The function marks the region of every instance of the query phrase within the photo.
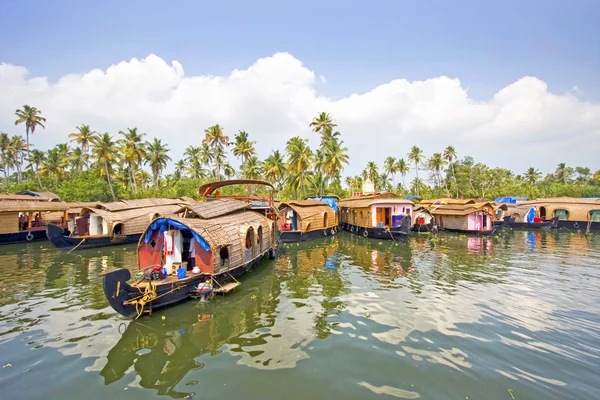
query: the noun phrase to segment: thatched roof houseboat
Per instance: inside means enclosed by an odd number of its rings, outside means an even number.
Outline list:
[[[275,223],[259,212],[252,211],[247,203],[233,199],[221,199],[208,202],[201,202],[181,207],[175,215],[156,218],[145,229],[138,243],[138,265],[141,271],[147,271],[143,278],[133,283],[126,282],[132,277],[128,269],[121,269],[107,273],[103,279],[104,292],[110,305],[124,316],[134,318],[152,310],[182,301],[194,295],[204,296],[211,292],[227,292],[240,285],[235,277],[245,272],[267,255],[274,256],[276,242]]]
[[[280,233],[279,236],[282,242],[296,242],[335,234],[338,223],[338,219],[336,211],[324,202],[317,200],[301,200],[281,203],[279,207],[279,217],[277,222]]]
[[[375,193],[370,195],[356,196],[340,200],[340,225],[343,229],[355,234],[371,238],[405,241],[408,237],[410,230],[414,204],[411,200],[406,200],[399,196],[393,193]]]
[[[477,203],[473,200],[462,203],[446,204],[433,203],[429,205],[429,210],[434,219],[438,229],[456,232],[469,233],[485,235],[489,235],[495,233],[499,226],[493,226],[493,212],[494,208],[491,203]]]

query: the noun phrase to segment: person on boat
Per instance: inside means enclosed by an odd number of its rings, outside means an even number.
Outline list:
[[[41,221],[41,217],[40,213],[37,213],[35,217],[35,219],[33,225],[34,227],[38,227],[42,226]]]

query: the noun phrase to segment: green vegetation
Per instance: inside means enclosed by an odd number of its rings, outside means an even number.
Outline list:
[[[232,143],[219,124],[204,129],[205,136],[200,146],[190,146],[185,149],[182,159],[173,162],[173,173],[165,174],[170,158],[168,146],[159,139],[145,140],[146,135],[134,127],[114,134],[94,132],[88,125],[80,125],[69,135],[70,141],[45,151],[30,149],[29,136],[47,120],[37,108],[24,105],[16,114],[16,125],[25,124],[26,139],[0,132],[0,169],[3,173],[5,191],[42,190],[55,192],[66,201],[107,201],[126,198],[196,196],[197,187],[209,181],[234,178],[267,179],[279,189],[281,199],[299,198],[314,194],[336,194],[343,197],[362,190],[362,183],[368,178],[378,191],[393,191],[401,195],[416,194],[425,197],[458,197],[491,198],[503,195],[523,195],[531,198],[562,196],[585,197],[600,197],[600,170],[593,173],[589,168],[581,167],[572,168],[563,163],[558,164],[556,171],[543,177],[539,170],[532,167],[520,175],[501,168],[490,168],[468,156],[460,159],[452,146],[427,158],[419,147],[413,146],[404,158],[386,157],[381,168],[371,160],[360,175],[343,179],[347,188],[342,187],[342,173],[349,160],[348,152],[331,114],[322,112],[309,123],[312,131],[320,136],[320,146],[314,150],[310,148],[307,139],[296,136],[288,140],[284,151],[275,150],[264,160],[257,158],[255,144],[248,132],[238,131]],[[227,161],[230,153],[242,162],[238,172]],[[222,194],[232,194],[245,188],[224,188]],[[405,178],[412,169],[416,178],[407,185]],[[395,183],[398,174],[402,183]]]

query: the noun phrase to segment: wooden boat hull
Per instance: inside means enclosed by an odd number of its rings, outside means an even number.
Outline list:
[[[588,231],[600,231],[600,222],[582,221],[558,220],[557,224],[557,228],[566,229],[573,231],[582,232],[584,233]]]
[[[280,231],[279,237],[282,243],[288,243],[304,241],[334,235],[338,232],[336,227],[331,227],[333,228],[321,229],[307,232],[295,231]]]
[[[438,229],[443,230],[449,232],[459,233],[472,235],[483,236],[491,236],[495,234],[500,230],[500,226],[496,225],[497,226],[493,226],[491,230],[484,231],[472,230],[453,229],[447,228],[440,228]]]
[[[427,224],[415,224],[411,227],[411,231],[414,232],[430,232],[434,231],[435,227],[435,223],[433,221]]]
[[[127,269],[117,269],[103,275],[103,286],[104,294],[110,306],[120,314],[128,318],[136,318],[141,315],[139,305],[137,310],[135,304],[124,304],[128,301],[141,297],[143,293],[138,288],[131,285],[127,282],[131,277],[131,272]],[[144,307],[144,314],[151,314],[153,310],[162,308],[182,302],[190,298],[193,290],[198,284],[211,279],[211,275],[199,274],[193,276],[189,279],[184,279],[168,283],[161,283],[161,281],[154,281],[156,288],[156,298],[146,303]],[[271,249],[245,264],[230,270],[226,273],[213,275],[212,279],[221,285],[246,272],[268,255],[273,259],[276,253]]]
[[[547,230],[552,229],[558,227],[559,220],[557,216],[551,220],[540,222],[534,222],[530,223],[524,222],[515,222],[514,218],[506,217],[509,219],[505,219],[507,222],[507,227],[514,229],[531,230]]]
[[[11,233],[0,234],[0,244],[11,244],[24,243],[38,241],[47,240],[46,234],[46,230],[34,230],[30,231],[23,231],[19,232]]]
[[[113,237],[106,235],[91,237],[87,237],[83,238],[79,237],[72,237],[65,235],[65,229],[59,226],[52,224],[48,224],[45,233],[48,239],[57,249],[68,251],[75,249],[84,249],[97,248],[118,245],[124,245],[138,242],[142,233]]]
[[[383,240],[406,241],[411,232],[408,218],[404,218],[400,226],[389,228],[366,228],[347,223],[341,223],[341,228],[353,234],[368,238]]]

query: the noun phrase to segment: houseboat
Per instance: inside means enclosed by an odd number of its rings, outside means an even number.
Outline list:
[[[203,201],[210,201],[222,199],[233,199],[242,201],[248,204],[250,209],[256,211],[261,212],[266,216],[273,220],[277,219],[277,210],[279,202],[274,199],[275,187],[269,182],[260,180],[244,179],[237,179],[233,180],[224,180],[208,183],[201,186],[197,189],[197,193],[201,196]],[[245,190],[236,189],[235,186],[244,186]]]
[[[299,201],[290,201],[280,204],[278,223],[280,240],[284,243],[301,241],[336,234],[338,224],[338,220],[336,211],[325,203],[318,200],[301,200]]]
[[[46,225],[50,223],[56,224],[64,229],[68,220],[68,210],[76,205],[69,203],[50,201],[37,201],[25,200],[26,198],[31,199],[30,195],[17,198],[13,195],[5,195],[0,203],[0,244],[19,243],[46,240]],[[10,196],[11,200],[7,200]]]
[[[366,238],[385,239],[399,241],[406,241],[410,232],[412,215],[414,203],[409,200],[406,200],[393,193],[374,194],[360,195],[340,200],[340,226],[345,230],[351,233],[362,236]]]
[[[151,221],[158,216],[173,214],[188,202],[181,199],[140,199],[138,200],[125,200],[108,203],[100,203],[95,206],[82,208],[79,217],[75,219],[74,224],[66,228],[60,225],[48,224],[46,228],[46,235],[53,245],[59,249],[70,251],[76,249],[83,249],[104,247],[108,246],[135,243],[139,240],[141,234]]]
[[[447,231],[481,235],[491,235],[497,232],[499,226],[493,226],[493,206],[489,203],[477,203],[465,200],[463,204],[455,200],[455,204],[448,204],[444,202],[435,201],[429,205],[429,211],[433,216],[438,229]]]
[[[525,207],[537,207],[536,216],[541,221],[550,221],[555,218],[557,219],[555,224],[557,228],[565,228],[569,230],[581,232],[600,231],[600,199],[596,198],[578,198],[563,197],[559,198],[549,198],[526,201],[519,204]]]
[[[413,213],[413,223],[411,227],[411,231],[419,233],[430,232],[437,230],[434,219],[427,207],[419,205],[415,205]]]
[[[132,278],[129,269],[119,269],[103,275],[104,294],[112,308],[126,317],[137,318],[146,313],[151,314],[152,310],[174,304],[195,296],[206,298],[210,293],[226,293],[240,285],[236,278],[267,256],[274,257],[276,242],[275,222],[259,212],[249,210],[248,202],[232,199],[221,199],[208,202],[201,202],[181,208],[176,215],[154,219],[143,232],[138,244],[138,265],[141,276],[135,282],[127,283]]]

